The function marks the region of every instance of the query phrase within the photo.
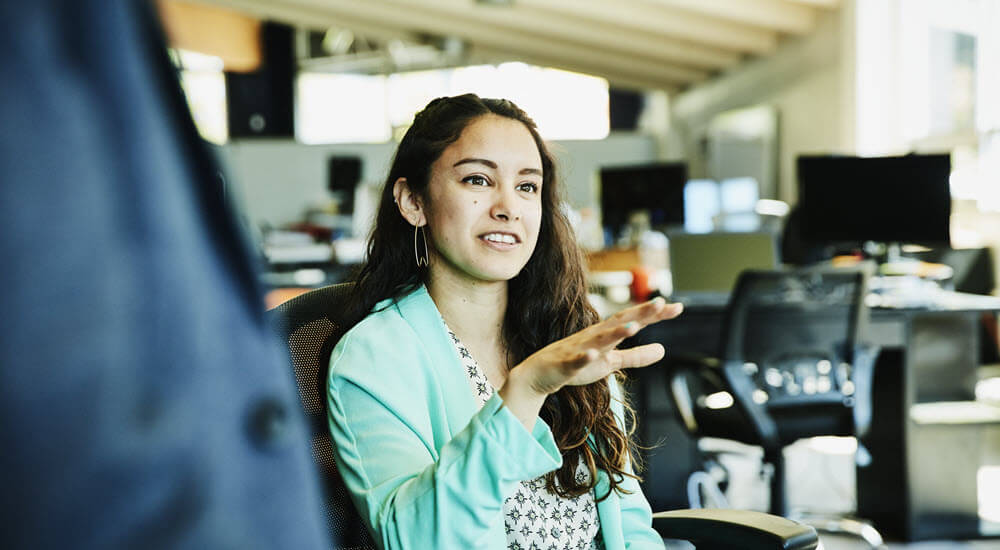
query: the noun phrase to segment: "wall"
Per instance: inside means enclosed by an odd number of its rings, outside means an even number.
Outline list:
[[[326,180],[327,158],[331,155],[356,155],[362,158],[362,182],[381,183],[386,177],[396,143],[328,145],[304,145],[287,140],[237,140],[219,148],[221,156],[231,175],[233,191],[252,224],[280,226],[300,219],[307,206],[327,202]],[[552,142],[550,147],[557,160],[567,200],[574,209],[596,205],[599,197],[595,176],[596,170],[603,165],[651,162],[656,159],[657,147],[654,138],[633,133],[615,133],[603,140]]]
[[[290,140],[255,139],[235,141],[221,147],[222,157],[231,175],[231,188],[250,222],[257,226],[264,225],[279,226],[301,220],[306,209],[311,206],[325,204],[329,199],[327,184],[327,158],[332,155],[356,155],[362,159],[362,182],[379,181],[383,179],[394,150],[392,143],[318,146],[300,144]]]
[[[677,95],[671,104],[670,155],[688,158],[693,178],[706,175],[705,137],[708,126],[713,117],[726,111],[764,104],[776,107],[778,112],[778,197],[793,203],[796,197],[794,165],[796,156],[802,153],[848,152],[853,149],[854,88],[852,42],[852,2],[845,2],[842,10],[824,13],[818,21],[816,30],[808,36],[785,40],[775,54],[743,65],[704,84]]]

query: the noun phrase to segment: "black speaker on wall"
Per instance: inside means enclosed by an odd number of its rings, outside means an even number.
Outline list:
[[[611,130],[635,131],[638,126],[638,121],[645,104],[645,99],[643,93],[628,90],[609,88],[609,121]]]
[[[248,73],[225,72],[229,134],[230,138],[261,137],[294,137],[294,84],[295,76],[294,29],[290,26],[266,21],[261,26],[261,42],[262,62],[258,70]]]

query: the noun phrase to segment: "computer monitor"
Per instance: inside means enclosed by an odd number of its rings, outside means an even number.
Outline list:
[[[802,238],[807,242],[827,244],[861,243],[869,241],[893,244],[913,243],[931,245],[946,245],[950,243],[950,225],[951,199],[949,181],[951,168],[949,155],[912,155],[893,157],[804,156],[798,157],[799,202]]]
[[[600,173],[601,205],[602,225],[616,237],[628,222],[631,213],[637,211],[649,211],[651,227],[662,228],[684,225],[684,187],[687,180],[687,165],[683,163],[652,163],[650,164],[608,167],[601,168]]]
[[[361,158],[354,156],[343,156],[333,155],[328,158],[328,169],[327,188],[339,203],[339,212],[343,214],[352,214],[354,209],[354,199],[355,189],[360,180],[361,170]]]
[[[684,228],[687,233],[707,233],[715,230],[715,220],[722,210],[720,191],[719,186],[714,180],[702,179],[690,179],[684,187]]]
[[[760,229],[761,221],[756,211],[756,207],[759,199],[759,185],[756,179],[752,177],[727,178],[720,182],[721,214],[718,224],[723,231],[746,232]]]

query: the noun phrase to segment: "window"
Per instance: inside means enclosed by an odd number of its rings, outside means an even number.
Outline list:
[[[296,90],[296,136],[299,141],[307,144],[365,142],[384,142],[391,138],[391,129],[387,121],[386,90],[386,77],[365,75],[314,73],[302,73],[297,77]]]
[[[603,79],[559,70],[542,68],[519,63],[506,63],[495,66],[489,65],[400,73],[383,76],[317,73],[302,73],[298,78],[296,131],[298,139],[306,143],[384,142],[393,137],[400,138],[412,121],[415,114],[434,98],[471,92],[484,97],[500,97],[512,100],[532,116],[544,139],[603,139],[609,134],[608,103],[608,83]]]
[[[181,86],[185,94],[194,121],[199,132],[204,139],[217,144],[225,143],[228,138],[225,79],[223,72],[223,60],[218,57],[182,50],[170,50],[171,57],[180,71]]]
[[[1000,62],[1000,41],[995,30],[1000,27],[1000,3],[989,0],[907,0],[899,4],[901,38],[898,45],[904,56],[901,87],[903,98],[903,136],[913,151],[950,151],[952,155],[952,193],[957,202],[956,208],[965,208],[969,202],[979,211],[1000,211],[1000,189],[995,183],[1000,180],[1000,74],[994,69]],[[920,51],[923,55],[909,55]]]

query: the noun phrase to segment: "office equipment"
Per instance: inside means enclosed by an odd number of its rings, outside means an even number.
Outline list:
[[[874,242],[891,243],[949,244],[950,240],[950,223],[951,201],[949,182],[951,168],[949,155],[907,155],[909,156],[872,158],[825,156],[800,156],[797,161],[802,238],[809,242],[828,244]]]
[[[331,438],[326,423],[326,380],[330,354],[337,342],[349,328],[339,316],[348,297],[355,290],[352,282],[314,290],[289,301],[269,313],[272,326],[279,336],[289,347],[302,405],[309,420],[314,459],[319,467],[325,495],[325,513],[331,533],[341,544],[336,549],[369,550],[375,548],[372,538],[352,503],[337,470]],[[813,550],[819,545],[815,530],[811,527],[768,514],[742,510],[679,510],[654,514],[654,527],[664,537],[692,541],[699,550],[711,550],[738,547],[750,550]]]
[[[760,228],[760,219],[756,211],[757,203],[760,195],[758,182],[752,177],[728,178],[720,182],[720,193],[721,205],[720,218],[716,226],[722,231],[754,231]]]
[[[338,214],[352,214],[354,210],[355,191],[361,177],[361,157],[335,155],[328,158],[328,171],[327,188],[338,202]]]
[[[973,538],[988,535],[977,515],[975,488],[978,468],[984,464],[969,442],[976,438],[997,438],[1000,426],[973,419],[959,424],[929,423],[919,408],[925,404],[971,400],[974,396],[980,339],[976,326],[982,314],[995,315],[1000,309],[998,298],[962,294],[960,300],[944,299],[933,308],[872,308],[868,327],[862,327],[862,339],[881,348],[873,378],[872,420],[868,435],[860,441],[871,457],[870,463],[856,472],[858,514],[870,521],[885,536],[894,540],[923,540],[949,538]],[[677,319],[648,327],[627,342],[629,346],[657,342],[666,347],[669,357],[717,355],[722,345],[725,305],[692,305]],[[662,415],[674,412],[665,388],[665,369],[641,369],[635,372],[634,397],[640,417],[650,419],[650,410],[655,413],[657,431],[650,431],[640,422],[641,444],[650,445],[665,436],[676,443],[679,420],[670,425]],[[659,476],[663,467],[654,460],[648,476]],[[643,486],[651,500],[661,495]],[[674,486],[672,492],[683,492],[684,485]],[[947,459],[934,458],[947,449]],[[979,483],[979,491],[991,489]]]
[[[725,179],[720,182],[720,192],[722,211],[731,214],[753,212],[759,198],[759,190],[757,181],[753,178],[749,177],[742,177]]]
[[[226,91],[225,95],[228,131],[231,138],[277,137],[295,137],[295,76],[296,70],[295,29],[291,26],[271,21],[261,23],[261,45],[263,56],[263,64],[253,72],[240,72],[228,71],[224,72]]]
[[[788,516],[783,450],[799,439],[821,435],[864,436],[871,424],[871,381],[877,348],[861,346],[858,337],[867,312],[863,302],[866,275],[862,270],[744,271],[727,309],[722,346],[717,359],[694,361],[675,360],[669,372],[670,393],[682,424],[696,437],[716,437],[762,446],[764,462],[772,465],[769,513]],[[882,544],[881,536],[865,524],[823,521],[816,528],[859,535],[875,548]]]
[[[775,235],[767,232],[737,233],[720,232],[700,234],[671,231],[668,235],[672,291],[671,299],[687,304],[725,304],[740,273],[746,269],[772,269],[778,266],[778,249]]]
[[[1000,309],[1000,300],[992,297],[959,294],[960,300],[943,300],[934,308],[873,310],[871,328],[872,338],[882,342],[884,351],[875,369],[872,430],[860,442],[871,452],[871,465],[857,472],[857,510],[888,536],[904,540],[953,539],[997,535],[995,528],[991,533],[979,516],[979,493],[996,494],[976,478],[986,456],[984,443],[995,439],[1000,432],[1000,411],[976,400],[975,392],[981,335],[977,327],[983,312],[995,316]]]
[[[693,179],[688,181],[684,188],[684,230],[689,233],[707,233],[715,230],[715,218],[722,212],[722,203],[719,186],[715,181],[704,179]]]
[[[687,181],[687,165],[683,163],[652,163],[652,164],[606,167],[600,169],[601,206],[602,226],[616,238],[628,223],[630,215],[636,211],[648,211],[650,225],[654,228],[664,228],[678,226],[684,224],[684,188]]]

